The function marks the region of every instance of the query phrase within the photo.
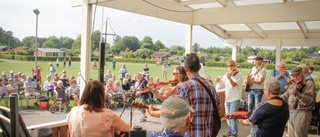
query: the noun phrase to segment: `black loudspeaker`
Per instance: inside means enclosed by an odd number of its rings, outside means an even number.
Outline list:
[[[146,137],[146,130],[145,129],[141,129],[143,128],[139,126],[135,126],[130,130],[129,135],[129,137]]]
[[[105,54],[106,48],[105,50],[106,45],[105,47],[106,43],[105,42],[101,42],[100,44],[99,51],[100,49],[99,60],[99,68],[98,77],[101,83],[104,83],[104,72]]]

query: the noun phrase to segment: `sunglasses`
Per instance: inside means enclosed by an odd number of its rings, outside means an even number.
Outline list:
[[[173,73],[173,75],[179,74],[181,73]]]

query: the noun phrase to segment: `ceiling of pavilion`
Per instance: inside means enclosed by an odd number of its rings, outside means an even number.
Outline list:
[[[320,46],[320,0],[98,0],[98,5],[106,7],[130,12],[177,22],[185,24],[202,26],[202,27],[226,40],[243,39],[259,40],[261,41],[276,40],[280,39],[284,41],[290,41],[293,43],[304,40],[305,46]],[[74,0],[74,6],[78,5],[83,0]],[[91,4],[95,4],[97,0],[89,0]]]

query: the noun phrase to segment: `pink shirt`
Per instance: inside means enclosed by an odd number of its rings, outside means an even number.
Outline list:
[[[112,127],[111,127],[114,120],[117,115],[113,112],[112,111],[107,109],[103,109],[103,112],[90,112],[86,110],[84,110],[84,105],[77,107],[73,107],[67,117],[67,122],[69,127],[70,135],[72,137],[113,137],[114,135],[114,131]]]

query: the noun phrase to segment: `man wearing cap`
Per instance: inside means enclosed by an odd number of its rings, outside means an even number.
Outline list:
[[[279,62],[277,66],[277,70],[274,70],[270,72],[270,78],[273,78],[277,80],[281,83],[281,94],[283,94],[286,90],[287,86],[291,84],[291,77],[289,73],[285,70],[286,66],[287,65],[283,62]]]
[[[250,71],[245,80],[245,84],[250,84],[250,91],[248,94],[248,111],[250,115],[254,109],[257,105],[257,104],[261,102],[261,99],[263,95],[264,83],[263,85],[266,75],[266,70],[263,64],[263,58],[259,56],[258,55],[255,59],[255,66]]]
[[[34,90],[37,88],[37,84],[33,81],[32,80],[32,76],[28,76],[27,79],[27,80],[24,84],[25,93],[26,109],[29,109],[30,108],[29,103],[29,96],[34,96],[36,97],[34,101],[34,105],[37,106],[38,106],[37,102],[38,98],[39,100],[40,94]]]
[[[309,66],[308,66],[305,64],[301,64],[297,66],[302,68],[302,72],[305,76],[307,80],[311,80],[313,83],[314,81],[313,77],[309,74]]]
[[[8,78],[6,74],[6,71],[3,71],[2,74],[1,79],[4,81],[2,81],[4,85],[7,85],[8,83]]]
[[[188,132],[186,134],[187,137],[209,137],[214,134],[214,130],[220,127],[214,127],[215,122],[214,114],[215,112],[213,103],[209,95],[205,89],[196,79],[200,80],[205,85],[207,86],[213,95],[216,103],[215,105],[219,107],[220,101],[219,96],[216,92],[212,84],[207,80],[199,75],[199,71],[201,67],[200,63],[199,58],[195,52],[188,54],[184,63],[184,68],[189,78],[189,80],[179,84],[177,90],[177,95],[183,96],[183,97],[188,99],[189,103],[194,109],[195,113],[191,114],[192,124],[189,128]]]
[[[148,131],[147,133],[147,137],[184,137],[185,134],[188,130],[188,126],[189,128],[191,120],[190,117],[190,112],[194,112],[193,108],[190,106],[188,100],[180,96],[174,95],[172,96],[171,96],[162,103],[160,111],[160,115],[161,121],[163,128],[161,131],[156,132],[152,131]]]
[[[315,87],[314,83],[310,80],[306,79],[301,67],[296,67],[291,70],[291,76],[294,82],[294,84],[290,85],[286,92],[280,96],[288,102],[289,107],[290,115],[288,123],[288,136],[291,137],[307,137],[308,135],[309,124],[310,124],[312,116],[312,110],[314,109],[314,105],[315,93],[314,94]]]

